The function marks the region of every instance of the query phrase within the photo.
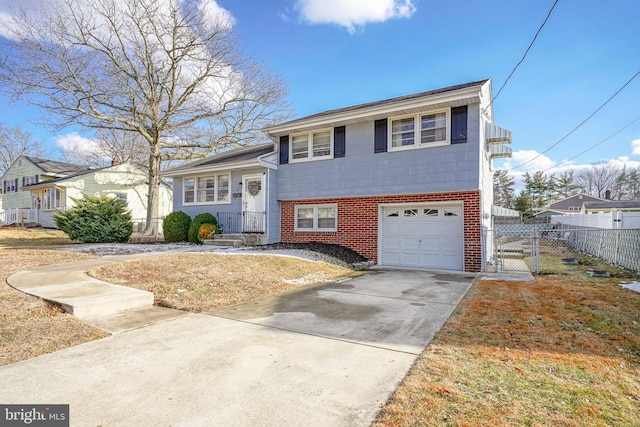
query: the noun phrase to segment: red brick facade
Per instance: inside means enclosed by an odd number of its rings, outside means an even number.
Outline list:
[[[482,264],[481,239],[480,192],[475,191],[443,193],[378,196],[343,198],[328,198],[308,200],[291,200],[281,201],[281,242],[319,242],[337,244],[348,247],[369,259],[378,262],[378,205],[383,204],[412,203],[445,202],[462,202],[464,218],[464,271],[475,272],[481,271]],[[338,204],[338,232],[294,232],[295,206],[304,204]]]

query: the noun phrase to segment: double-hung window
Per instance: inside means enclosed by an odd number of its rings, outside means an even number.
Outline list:
[[[304,133],[291,135],[291,153],[290,157],[292,162],[326,159],[333,157],[333,134],[332,130],[320,130]]]
[[[449,144],[449,130],[450,126],[449,109],[390,119],[389,134],[390,145],[389,150],[397,150]]]
[[[337,205],[333,204],[331,205],[301,205],[295,206],[295,231],[331,232],[337,231]]]
[[[229,202],[229,186],[230,178],[229,174],[216,174],[212,175],[183,178],[183,204],[216,204]]]

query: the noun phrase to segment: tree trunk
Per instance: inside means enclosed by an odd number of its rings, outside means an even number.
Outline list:
[[[149,164],[149,180],[148,187],[147,210],[146,225],[143,234],[146,235],[156,235],[158,232],[160,218],[158,216],[159,206],[160,188],[161,182],[160,177],[161,151],[157,142],[150,147]]]

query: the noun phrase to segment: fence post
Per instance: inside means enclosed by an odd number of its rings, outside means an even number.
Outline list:
[[[531,247],[531,269],[537,274],[541,273],[540,272],[539,245],[539,238],[538,228],[534,226],[532,230]]]

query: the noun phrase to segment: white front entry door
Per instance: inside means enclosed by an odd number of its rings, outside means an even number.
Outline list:
[[[243,232],[265,233],[265,228],[266,207],[265,186],[265,174],[255,174],[253,175],[243,175],[242,180],[243,226]]]
[[[379,242],[381,265],[456,270],[463,271],[463,225],[462,206],[458,204],[454,205],[442,205],[425,204],[421,205],[383,207],[381,213]]]

